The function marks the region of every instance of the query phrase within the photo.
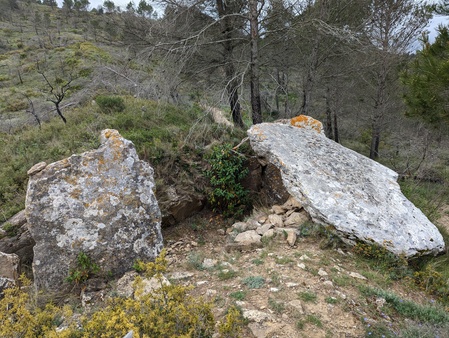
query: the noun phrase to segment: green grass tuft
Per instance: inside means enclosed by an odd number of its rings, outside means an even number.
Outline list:
[[[392,293],[379,289],[364,286],[360,288],[361,293],[366,296],[377,296],[385,299],[388,305],[392,307],[397,313],[403,316],[414,320],[436,324],[440,324],[449,323],[449,313],[443,308],[435,304],[431,305],[421,305],[402,298]]]
[[[298,297],[305,302],[316,302],[317,298],[317,295],[314,293],[309,291],[306,291],[298,293]]]

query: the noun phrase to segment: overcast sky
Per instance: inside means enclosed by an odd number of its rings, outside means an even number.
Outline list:
[[[127,4],[131,1],[133,1],[135,4],[136,5],[138,4],[140,0],[112,0],[114,3],[116,7],[120,7],[122,10],[126,9]],[[104,0],[89,0],[90,4],[90,9],[95,8],[96,8],[103,5]],[[58,6],[61,7],[62,5],[63,0],[57,0]],[[152,2],[147,0],[147,2],[151,4],[153,7],[157,7]],[[161,14],[163,13],[158,13]]]
[[[430,39],[432,42],[437,34],[436,29],[440,24],[448,25],[449,23],[449,18],[446,16],[435,16],[431,21],[430,25],[429,25],[428,29],[430,32]]]
[[[428,27],[430,34],[430,41],[434,40],[437,34],[436,29],[439,24],[449,24],[449,18],[446,16],[435,16],[432,20]],[[122,10],[125,10],[126,6],[131,0],[112,0],[116,6],[120,6]],[[90,0],[90,8],[96,8],[103,5],[104,0]],[[163,12],[159,9],[158,11],[158,6],[153,3],[147,0],[153,7],[158,13],[160,17]],[[62,0],[57,0],[60,7],[62,6]],[[140,0],[133,0],[136,6]]]

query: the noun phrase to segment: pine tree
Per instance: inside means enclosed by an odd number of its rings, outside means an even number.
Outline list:
[[[425,35],[422,40],[423,48],[409,65],[402,75],[402,81],[406,86],[407,90],[404,96],[405,101],[408,106],[407,116],[418,116],[430,123],[435,125],[444,121],[449,122],[449,27],[439,26],[438,31],[439,33],[434,43],[430,44],[427,36]]]

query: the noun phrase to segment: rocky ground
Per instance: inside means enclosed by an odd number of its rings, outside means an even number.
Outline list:
[[[169,262],[169,280],[194,286],[193,293],[214,303],[216,317],[220,318],[231,304],[236,304],[241,308],[248,322],[242,337],[364,337],[370,334],[369,326],[381,322],[397,333],[407,323],[385,307],[385,299],[363,296],[359,289],[364,286],[372,286],[393,292],[399,296],[421,304],[428,304],[434,300],[409,283],[393,281],[383,274],[368,267],[367,263],[352,253],[350,249],[337,242],[331,242],[322,236],[298,236],[294,244],[287,242],[287,236],[263,241],[259,247],[233,248],[229,246],[231,225],[220,218],[209,214],[201,214],[175,227],[165,229],[164,234]],[[253,218],[268,218],[274,210],[258,210]]]
[[[398,334],[408,325],[419,325],[399,315],[383,298],[363,295],[360,290],[365,287],[379,288],[395,294],[405,300],[410,300],[418,304],[429,305],[435,302],[430,296],[417,288],[412,282],[405,279],[393,281],[386,272],[375,268],[334,237],[314,226],[297,202],[288,201],[283,205],[257,209],[242,222],[234,223],[208,211],[204,211],[175,226],[163,228],[163,235],[169,263],[169,270],[166,276],[173,283],[193,286],[191,293],[213,303],[214,314],[217,319],[221,319],[231,305],[236,305],[241,308],[246,321],[242,337],[270,338],[309,337],[383,337],[370,329],[380,323]],[[449,207],[445,206],[440,212],[441,216],[437,224],[449,230]],[[448,338],[449,334],[440,333],[428,337]],[[80,299],[90,302],[90,295],[86,294]],[[9,241],[3,241],[4,247],[8,247]],[[99,295],[94,291],[92,301]]]

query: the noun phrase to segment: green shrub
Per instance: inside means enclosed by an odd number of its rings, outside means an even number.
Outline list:
[[[145,267],[145,263],[141,260],[136,260],[132,266],[132,267],[136,272],[140,273],[144,271]]]
[[[99,107],[104,113],[121,112],[125,109],[125,104],[123,98],[116,96],[97,96],[95,100]]]
[[[323,326],[323,325],[319,317],[311,314],[312,315],[307,315],[306,319],[307,321],[308,322],[318,327],[322,328]]]
[[[307,315],[305,318],[296,322],[296,329],[299,330],[299,331],[304,329],[306,323],[309,323],[314,325],[320,328],[324,327],[320,319],[320,318],[315,315]]]
[[[326,303],[331,304],[336,304],[338,303],[338,299],[334,297],[326,297],[325,299]]]
[[[242,301],[244,300],[246,296],[246,292],[244,291],[237,291],[235,292],[234,292],[229,295],[230,297],[235,299],[236,300]]]
[[[94,275],[99,272],[100,268],[96,263],[92,262],[91,258],[84,252],[80,252],[77,256],[76,268],[69,269],[69,275],[66,279],[69,283],[81,284],[85,282]]]
[[[264,284],[265,283],[265,279],[263,277],[259,276],[251,276],[246,278],[242,281],[248,288],[253,289],[257,289],[261,288]]]
[[[3,226],[2,227],[8,237],[13,237],[17,235],[19,230],[18,227],[15,226],[10,223],[6,222],[8,223],[3,224]]]
[[[202,254],[198,252],[192,252],[188,254],[187,259],[187,263],[188,267],[199,271],[204,270],[203,264],[203,260],[204,258]]]
[[[231,144],[225,144],[214,147],[211,154],[206,158],[210,167],[206,172],[206,176],[210,181],[213,190],[209,195],[209,200],[214,210],[222,213],[225,217],[238,216],[242,215],[249,205],[248,192],[241,184],[241,180],[248,175],[248,169],[244,167],[244,158],[233,151]]]
[[[439,299],[447,304],[449,301],[449,282],[447,278],[440,272],[434,269],[433,264],[427,264],[422,270],[414,272],[413,277],[416,284],[422,289],[429,293],[439,297]]]
[[[261,265],[265,262],[261,259],[257,258],[255,259],[254,259],[251,261],[254,265],[259,266],[257,265]]]

